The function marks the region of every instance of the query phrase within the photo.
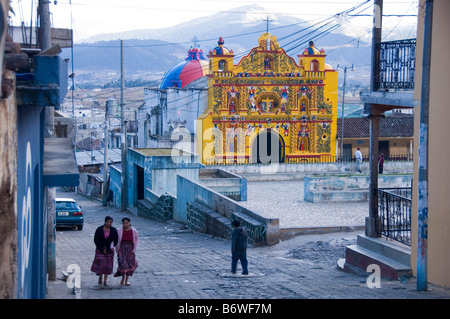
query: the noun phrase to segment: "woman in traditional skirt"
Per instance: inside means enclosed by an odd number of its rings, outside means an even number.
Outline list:
[[[135,255],[138,245],[138,233],[136,229],[130,225],[130,220],[127,216],[122,219],[122,227],[118,229],[118,234],[119,240],[116,248],[118,257],[118,267],[115,277],[122,276],[121,285],[130,286],[129,280],[129,276],[132,276],[134,272],[138,265]]]
[[[103,285],[108,288],[107,279],[109,274],[113,273],[114,253],[114,246],[116,246],[118,242],[118,233],[116,228],[112,226],[113,218],[106,215],[104,225],[98,227],[95,233],[94,238],[94,242],[96,247],[95,256],[94,260],[91,267],[91,271],[95,273],[99,276],[98,284],[102,286],[102,276],[104,276]]]

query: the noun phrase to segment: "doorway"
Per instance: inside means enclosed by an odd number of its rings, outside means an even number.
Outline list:
[[[270,128],[259,133],[254,139],[252,145],[251,163],[259,163],[263,164],[276,163],[284,163],[285,159],[284,145],[284,141],[282,138],[277,132],[273,132]]]
[[[389,141],[379,141],[379,154],[382,153],[383,153],[385,159],[389,159]]]
[[[144,170],[142,167],[138,166],[136,166],[136,175],[137,179],[136,183],[137,195],[136,193],[137,199],[137,200],[141,200],[144,199],[144,187],[145,189],[144,182]]]
[[[352,148],[352,144],[343,144],[343,148],[342,159],[343,162],[350,162],[352,160],[353,156]]]

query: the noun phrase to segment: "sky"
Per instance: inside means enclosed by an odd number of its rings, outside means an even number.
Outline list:
[[[50,0],[50,7],[52,27],[74,29],[74,42],[76,43],[95,35],[142,29],[156,29],[169,27],[204,16],[211,15],[218,12],[230,10],[237,13],[239,7],[246,6],[256,3],[260,6],[267,8],[268,12],[288,14],[306,20],[321,19],[341,12],[365,1],[365,0],[263,0],[256,1],[234,0],[99,0]],[[11,6],[15,14],[12,17],[12,25],[19,26],[23,20],[24,25],[36,24],[36,15],[31,15],[32,10],[36,11],[38,0],[11,0]],[[416,14],[418,0],[384,0],[383,15],[409,15]],[[372,25],[372,10],[371,1],[365,6],[369,9],[359,13],[367,16],[352,18],[352,25]],[[389,24],[395,25],[400,22],[407,25],[415,23],[416,17],[385,17],[382,25]]]

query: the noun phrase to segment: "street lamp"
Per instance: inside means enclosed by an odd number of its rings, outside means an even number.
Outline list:
[[[344,67],[344,77],[343,90],[342,109],[341,129],[341,144],[340,151],[341,161],[343,161],[343,147],[344,127],[344,117],[345,97],[346,79],[346,75],[348,67]],[[352,72],[356,71],[352,63],[352,65],[350,69]],[[341,69],[338,63],[336,70],[340,71],[339,70]]]

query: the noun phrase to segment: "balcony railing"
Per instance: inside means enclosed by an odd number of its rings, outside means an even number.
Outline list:
[[[392,89],[413,90],[414,88],[415,67],[416,47],[416,39],[407,39],[405,40],[399,40],[379,43],[380,55],[379,66],[380,72],[379,83],[377,83],[377,89]]]
[[[377,225],[377,230],[380,234],[410,246],[411,244],[411,222],[412,188],[385,188],[383,189],[378,189],[378,214],[381,225]]]
[[[287,155],[280,163],[291,164],[302,164],[325,163],[356,163],[355,157],[351,156],[320,155],[303,155],[290,155],[292,156]],[[213,158],[205,158],[205,165],[260,165],[264,163],[253,162],[251,156],[239,155],[235,155],[231,154],[226,156],[215,155],[217,156]],[[391,154],[385,158],[385,162],[408,162],[413,160],[413,154]],[[363,158],[363,162],[369,162],[369,157],[365,156]],[[270,163],[275,163],[271,161]]]

